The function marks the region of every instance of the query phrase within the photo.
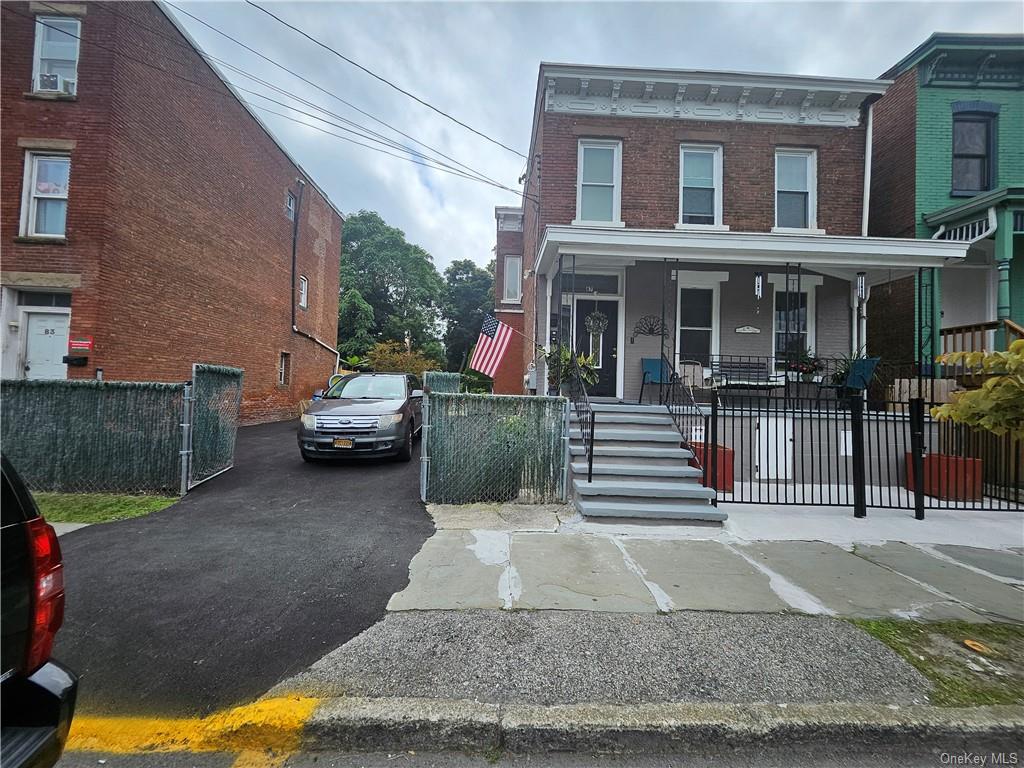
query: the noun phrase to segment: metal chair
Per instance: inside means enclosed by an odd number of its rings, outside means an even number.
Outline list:
[[[662,386],[671,383],[673,375],[669,366],[663,358],[641,358],[642,371],[643,371],[641,387],[638,403],[643,403],[643,394],[647,383],[655,384],[659,386],[659,401]]]
[[[823,380],[818,382],[817,399],[820,400],[822,389],[834,390],[838,396],[841,391],[845,390],[851,392],[862,392],[866,390],[874,376],[877,367],[880,361],[878,357],[860,358],[852,360],[845,380],[839,383],[831,382],[827,383]]]

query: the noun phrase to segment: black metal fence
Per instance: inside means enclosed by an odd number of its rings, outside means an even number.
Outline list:
[[[682,434],[701,460],[705,485],[716,488],[718,501],[761,504],[853,507],[855,516],[864,516],[869,507],[909,509],[922,519],[927,509],[1020,509],[1024,494],[1021,465],[1024,461],[1024,441],[932,419],[923,398],[875,402],[875,409],[869,411],[863,397],[851,396],[828,399],[749,394],[734,394],[725,405],[713,398],[699,434]]]

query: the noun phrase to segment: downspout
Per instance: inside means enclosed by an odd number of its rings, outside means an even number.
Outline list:
[[[870,193],[872,169],[873,139],[873,101],[867,105],[866,128],[866,141],[864,167],[862,210],[862,236],[868,236],[869,224]]]
[[[334,372],[336,373],[340,366],[340,352],[317,338],[300,330],[297,325],[296,301],[297,279],[297,249],[301,209],[306,183],[302,178],[297,179],[298,187],[298,194],[296,200],[295,212],[293,220],[291,264],[291,326],[294,333],[310,340],[334,354],[335,358]]]

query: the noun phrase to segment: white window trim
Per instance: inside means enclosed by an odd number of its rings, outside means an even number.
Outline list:
[[[289,386],[291,357],[290,353],[284,352],[279,352],[278,381],[278,386]]]
[[[516,254],[508,254],[503,257],[503,265],[502,298],[501,300],[503,304],[517,304],[521,303],[522,297],[522,282],[523,278],[522,265],[522,257]],[[517,290],[517,295],[511,296],[507,295],[508,283],[508,269],[510,260],[518,263],[518,269],[519,279],[516,284]]]
[[[774,164],[775,168],[773,193],[774,225],[772,229],[772,233],[793,234],[825,234],[825,231],[817,227],[817,150],[812,148],[776,148]],[[807,181],[808,193],[808,228],[782,227],[778,225],[778,158],[783,155],[804,157],[808,158],[807,169],[808,177]]]
[[[25,155],[22,190],[21,219],[19,229],[19,236],[59,241],[66,240],[67,230],[67,211],[65,218],[65,231],[60,234],[38,233],[34,232],[35,220],[36,197],[33,193],[34,187],[35,159],[58,158],[66,158],[69,162],[69,188],[68,195],[63,198],[47,198],[51,199],[64,199],[69,206],[70,199],[70,154],[65,152],[43,151],[27,151]]]
[[[823,275],[800,275],[800,286],[801,292],[807,293],[807,341],[811,354],[817,354],[816,335],[816,298],[817,288],[823,284]],[[778,330],[775,306],[775,296],[778,292],[786,290],[786,275],[782,273],[769,273],[766,279],[773,288],[771,303],[772,323],[772,345],[771,345],[773,365],[777,362],[778,356],[776,346],[776,339]],[[789,277],[792,284],[797,278],[792,272]]]
[[[714,356],[720,355],[721,326],[720,297],[720,283],[729,281],[729,271],[721,271],[673,270],[671,277],[676,282],[675,343],[675,360],[677,368],[680,361],[680,345],[679,330],[681,326],[681,308],[680,293],[682,289],[711,289],[713,293],[712,320],[710,354]],[[710,376],[710,368],[705,373]]]
[[[286,216],[290,222],[295,220],[297,200],[296,196],[289,191],[286,195],[286,203],[285,208]]]
[[[299,307],[303,309],[308,308],[308,290],[309,282],[307,277],[300,275],[299,280]]]
[[[714,144],[691,144],[685,143],[680,145],[679,158],[679,194],[678,217],[674,229],[690,231],[728,231],[729,227],[723,223],[723,146]],[[684,155],[685,151],[709,151],[713,153],[713,187],[715,195],[714,212],[714,224],[706,224],[683,223],[683,207]]]
[[[41,93],[50,94],[50,91],[40,91],[38,87],[41,64],[41,52],[43,40],[42,35],[46,28],[38,22],[63,21],[74,21],[77,25],[75,44],[75,88],[74,93],[64,95],[69,96],[77,96],[78,72],[80,61],[80,55],[82,27],[81,19],[65,16],[50,16],[36,15],[34,24],[35,30],[31,89],[33,93]]]
[[[616,140],[580,139],[578,143],[576,196],[576,215],[572,225],[595,227],[612,227],[621,228],[625,226],[621,219],[621,173],[622,141]],[[581,214],[582,198],[583,157],[585,148],[614,148],[613,171],[613,221],[588,221],[583,219]]]

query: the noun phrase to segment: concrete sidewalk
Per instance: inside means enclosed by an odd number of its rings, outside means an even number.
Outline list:
[[[937,542],[925,542],[937,521],[884,520],[876,527],[832,515],[761,508],[759,514],[770,521],[746,520],[742,514],[732,530],[713,527],[588,523],[573,519],[566,508],[444,508],[429,508],[439,528],[411,561],[409,587],[390,598],[388,610],[537,609],[650,613],[689,610],[772,613],[791,612],[840,617],[1024,622],[1024,554],[1011,548],[992,549],[944,540],[988,544],[991,533],[978,518],[946,519]],[[988,521],[1001,534],[1004,548],[1024,543],[1019,514],[1000,513]],[[912,543],[883,539],[898,527]],[[766,539],[746,539],[739,531],[757,532]],[[820,541],[806,539],[815,532],[826,537]]]

